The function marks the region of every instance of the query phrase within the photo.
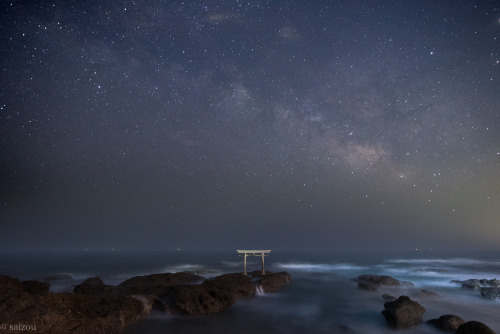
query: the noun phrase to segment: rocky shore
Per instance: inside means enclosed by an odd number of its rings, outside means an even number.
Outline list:
[[[423,317],[426,310],[419,302],[413,300],[406,295],[402,295],[397,298],[389,294],[386,293],[381,296],[385,302],[382,314],[385,318],[388,326],[395,329],[407,329],[413,327],[418,326],[424,322]],[[448,314],[440,316],[438,319],[430,319],[425,323],[445,332],[454,332],[457,334],[496,334],[486,325],[477,321],[466,321],[457,315]],[[400,281],[390,276],[366,275],[361,275],[351,279],[351,281],[356,282],[359,289],[367,291],[376,292],[382,287],[397,288],[410,288],[414,285],[410,282]],[[500,283],[497,279],[487,280],[486,279],[480,280],[472,279],[464,281],[452,281],[452,283],[461,284],[462,288],[473,289],[480,289],[482,296],[491,299],[497,299]],[[431,291],[421,290],[414,294],[414,297],[420,299],[439,298],[439,295]]]
[[[153,308],[165,312],[193,315],[205,315],[219,312],[229,307],[239,299],[254,297],[257,291],[275,292],[290,283],[291,277],[287,272],[272,273],[267,271],[265,275],[256,271],[244,276],[240,273],[225,274],[208,280],[203,277],[187,272],[157,274],[133,277],[115,286],[107,285],[98,277],[89,278],[75,287],[73,293],[66,292],[58,293],[49,292],[50,283],[36,280],[23,281],[7,276],[0,276],[0,323],[13,328],[4,328],[21,332],[25,330],[54,334],[119,333],[126,327],[142,319],[146,319]]]

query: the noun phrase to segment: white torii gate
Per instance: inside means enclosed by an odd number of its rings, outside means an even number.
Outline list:
[[[260,256],[262,260],[262,275],[265,275],[264,264],[264,257],[269,255],[268,254],[272,251],[270,250],[237,250],[238,254],[242,254],[244,255],[239,255],[244,257],[244,270],[243,275],[247,276],[246,267],[246,257],[249,256]]]

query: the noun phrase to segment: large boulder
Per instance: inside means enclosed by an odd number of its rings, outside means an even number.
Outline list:
[[[384,309],[382,313],[386,319],[388,325],[397,329],[405,329],[422,323],[423,319],[423,315],[426,309],[418,303],[412,300],[406,296],[400,296],[397,300],[390,302],[386,302],[384,305]]]
[[[500,287],[485,287],[481,288],[481,294],[482,296],[492,300],[495,300],[500,299]]]
[[[397,287],[401,287],[402,285],[400,281],[390,276],[381,275],[383,276],[375,275],[360,275],[355,278],[351,280],[358,283],[358,288],[369,291],[378,291],[379,288],[383,286]],[[404,286],[408,286],[413,285],[409,282],[405,282]]]
[[[457,334],[494,334],[496,333],[483,323],[475,321],[470,321],[463,324],[457,328],[456,333]]]
[[[437,328],[443,330],[449,330],[456,331],[457,328],[461,325],[465,323],[465,320],[460,317],[456,315],[445,315],[441,316],[437,319],[432,319],[426,322],[428,323],[435,326]]]

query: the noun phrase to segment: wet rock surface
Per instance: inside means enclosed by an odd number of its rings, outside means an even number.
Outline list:
[[[475,321],[469,321],[459,326],[456,331],[456,334],[494,334],[496,333],[483,323]]]
[[[456,315],[445,315],[441,316],[437,319],[432,319],[426,322],[432,325],[441,330],[450,331],[454,331],[461,325],[465,323],[465,320],[460,317]]]
[[[239,273],[221,275],[211,280],[208,280],[199,285],[181,286],[173,287],[161,298],[164,310],[168,312],[181,313],[196,315],[211,314],[219,312],[235,303],[237,299],[254,297],[259,284],[265,292],[275,292],[289,284],[291,277],[288,272],[273,273],[267,272],[265,276],[258,272],[253,272],[245,276]]]
[[[500,287],[485,287],[481,288],[481,295],[486,298],[493,300],[497,300],[500,299]]]
[[[404,281],[402,282],[390,276],[381,275],[383,276],[376,275],[372,275],[369,274],[365,275],[360,275],[355,278],[351,279],[353,281],[358,283],[358,288],[368,291],[378,291],[380,287],[386,286],[387,287],[410,287],[414,285],[410,282]]]
[[[423,315],[425,311],[425,308],[417,302],[413,301],[407,296],[400,296],[397,300],[385,303],[382,313],[386,319],[388,325],[396,329],[406,329],[420,324],[423,320]]]
[[[0,276],[0,323],[30,324],[31,330],[40,333],[60,334],[73,333],[79,334],[90,333],[119,333],[128,325],[147,316],[147,312],[144,308],[143,303],[133,298],[101,297],[69,293],[54,293],[39,289],[33,289],[34,283],[27,283],[5,276]]]
[[[88,278],[74,288],[74,293],[63,292],[59,293],[49,292],[50,283],[31,280],[22,282],[17,279],[6,276],[0,276],[0,323],[27,323],[35,325],[37,333],[82,333],[119,333],[127,326],[139,320],[146,318],[153,307],[165,311],[193,315],[202,315],[220,312],[235,303],[237,299],[254,297],[258,285],[263,287],[264,291],[277,291],[290,282],[290,274],[284,272],[263,274],[255,272],[245,276],[240,273],[222,275],[209,280],[191,273],[167,273],[133,277],[116,286],[107,285],[98,277]]]

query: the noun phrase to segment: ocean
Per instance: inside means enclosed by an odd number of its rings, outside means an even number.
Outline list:
[[[389,251],[298,251],[272,250],[271,255],[266,258],[266,271],[288,271],[292,276],[291,284],[277,293],[258,293],[255,298],[237,301],[232,307],[219,314],[207,316],[182,316],[153,311],[148,319],[140,322],[126,330],[126,334],[179,333],[288,333],[395,333],[387,326],[382,313],[384,301],[381,294],[387,293],[394,296],[407,295],[425,307],[424,321],[447,314],[455,314],[468,321],[473,320],[482,322],[500,334],[500,300],[489,300],[481,296],[478,290],[464,289],[450,280],[465,280],[471,278],[500,279],[500,252],[445,252],[416,250],[411,252]],[[85,251],[73,252],[0,253],[0,273],[24,280],[52,274],[69,274],[74,278],[52,282],[51,292],[72,291],[74,286],[89,277],[100,276],[106,284],[115,285],[132,276],[168,272],[191,271],[208,278],[225,273],[243,271],[243,262],[235,250],[219,251],[174,251],[136,252],[119,250],[102,252]],[[400,280],[413,282],[415,287],[399,288],[386,287],[375,293],[361,290],[350,279],[362,274],[390,275]],[[443,333],[429,325],[424,324],[403,332],[408,333]],[[260,258],[248,257],[247,271],[261,270]],[[423,289],[437,293],[437,298],[417,298],[417,293]]]

